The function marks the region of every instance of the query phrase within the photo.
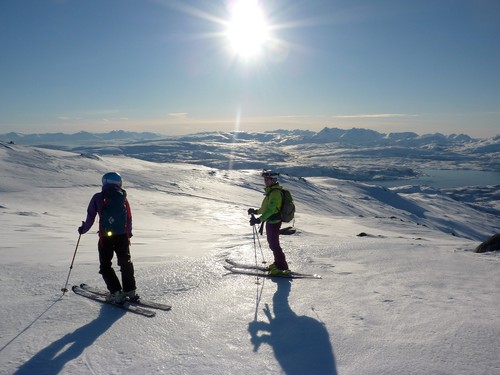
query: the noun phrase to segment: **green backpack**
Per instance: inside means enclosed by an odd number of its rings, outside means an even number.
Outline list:
[[[293,220],[294,219],[295,209],[295,205],[291,194],[289,190],[283,189],[281,190],[282,194],[282,206],[280,211],[281,217],[281,221],[284,222],[289,222]]]

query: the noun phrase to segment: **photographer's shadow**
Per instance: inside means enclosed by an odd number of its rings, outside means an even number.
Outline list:
[[[248,329],[255,352],[259,350],[260,345],[264,343],[271,346],[276,357],[286,375],[321,374],[337,374],[335,359],[328,331],[323,323],[313,318],[306,316],[297,316],[289,306],[288,297],[291,290],[291,280],[285,279],[276,280],[278,287],[273,297],[273,307],[274,319],[267,303],[263,310],[269,322],[259,321],[250,322]]]
[[[90,346],[118,320],[126,313],[121,309],[110,309],[109,306],[102,305],[99,316],[89,323],[79,328],[47,346],[22,365],[13,375],[30,375],[34,374],[43,375],[47,375],[58,374],[67,363],[79,357],[86,348]]]

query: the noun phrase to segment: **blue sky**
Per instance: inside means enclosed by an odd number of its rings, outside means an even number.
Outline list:
[[[16,131],[26,133],[128,130],[178,134],[212,130],[263,131],[283,128],[319,130],[326,126],[343,128],[364,127],[387,133],[409,131],[420,133],[466,133],[480,138],[500,134],[500,0],[267,0],[181,0],[1,0],[0,6],[0,132]],[[249,1],[258,4],[268,32],[256,56],[247,56],[230,44],[227,32],[237,1]]]

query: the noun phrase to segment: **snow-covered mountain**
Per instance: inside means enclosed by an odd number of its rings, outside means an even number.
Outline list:
[[[0,374],[248,374],[494,374],[499,368],[497,343],[500,332],[500,304],[497,291],[499,253],[476,254],[471,251],[482,241],[500,230],[499,186],[482,186],[445,191],[420,186],[386,189],[375,185],[326,177],[307,177],[291,174],[282,176],[281,183],[292,191],[297,205],[296,234],[281,238],[291,269],[323,275],[322,280],[270,280],[241,275],[228,275],[223,267],[226,257],[252,264],[272,260],[264,236],[254,241],[246,210],[261,203],[263,185],[257,169],[216,168],[186,163],[159,163],[126,156],[44,149],[0,142],[0,176],[1,250]],[[122,174],[135,219],[131,249],[140,295],[173,305],[171,312],[158,312],[155,318],[146,318],[59,291],[70,274],[69,285],[81,283],[103,286],[98,270],[95,229],[80,239],[73,269],[69,269],[78,238],[77,228],[85,217],[88,201],[99,188],[101,174],[114,169]],[[231,160],[252,165],[253,154],[247,155],[235,149]],[[190,140],[179,152],[201,153]],[[141,142],[135,147],[154,147],[154,142]],[[229,139],[222,144],[240,143]],[[206,138],[200,144],[211,145]]]
[[[70,144],[87,144],[103,142],[114,142],[135,141],[140,140],[155,139],[164,137],[158,134],[149,132],[131,132],[119,130],[120,131],[112,131],[108,133],[93,133],[82,131],[77,133],[69,134],[60,132],[58,133],[48,133],[26,134],[12,132],[0,135],[0,140],[25,145],[50,146],[62,146]]]
[[[72,135],[42,135],[15,137],[11,135],[0,135],[0,139],[21,144],[39,145],[87,154],[112,155],[125,155],[144,160],[159,162],[178,162],[202,165],[224,170],[245,169],[279,168],[282,172],[304,177],[321,176],[364,181],[374,181],[415,178],[426,169],[458,169],[495,171],[500,172],[500,138],[473,139],[463,134],[457,135],[401,133],[382,134],[372,130],[355,128],[347,130],[343,129],[326,128],[318,132],[299,130],[290,131],[280,130],[262,133],[224,132],[201,133],[176,137],[168,137],[150,133],[113,132],[105,134],[79,133]]]
[[[465,134],[458,134],[444,135],[440,133],[419,135],[412,132],[393,133],[385,134],[373,130],[360,128],[342,129],[326,127],[318,132],[303,130],[277,130],[260,133],[234,132],[212,132],[200,133],[182,136],[167,137],[157,133],[143,132],[112,131],[108,133],[98,133],[80,132],[72,134],[58,133],[32,134],[10,133],[0,134],[0,139],[4,141],[12,141],[19,144],[32,145],[57,144],[62,143],[71,144],[76,142],[97,141],[124,140],[129,141],[163,139],[173,139],[181,141],[204,141],[219,142],[250,141],[269,142],[290,144],[307,143],[340,143],[354,145],[362,145],[385,146],[400,144],[419,146],[433,144],[469,143],[479,141]]]

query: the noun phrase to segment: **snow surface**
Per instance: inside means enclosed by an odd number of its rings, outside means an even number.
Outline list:
[[[392,189],[326,177],[302,178],[284,175],[281,183],[292,191],[297,204],[296,235],[282,236],[282,244],[292,270],[322,274],[323,280],[265,280],[243,275],[228,275],[223,266],[225,257],[252,264],[262,261],[260,247],[254,244],[246,209],[260,205],[263,185],[257,170],[221,170],[193,164],[162,164],[121,156],[97,156],[0,143],[1,266],[0,271],[0,374],[468,374],[500,374],[500,344],[499,253],[474,254],[471,249],[500,229],[498,205],[498,186],[462,188],[453,197],[433,188],[414,186]],[[77,228],[85,217],[88,201],[98,189],[101,174],[114,169],[122,174],[133,212],[134,232],[131,249],[140,295],[173,305],[172,312],[158,312],[155,318],[145,318],[68,293],[61,295],[78,238]],[[81,238],[69,284],[84,283],[104,287],[98,271],[96,226]],[[264,236],[260,240],[266,262],[272,260]]]

